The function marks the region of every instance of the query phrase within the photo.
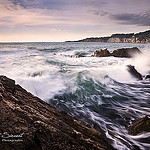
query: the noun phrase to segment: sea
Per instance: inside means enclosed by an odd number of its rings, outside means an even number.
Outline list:
[[[15,80],[17,84],[19,84],[28,91],[42,99],[44,101],[54,106],[58,109],[66,112],[72,116],[75,116],[78,120],[102,133],[104,137],[107,137],[114,148],[118,150],[150,150],[150,133],[142,133],[135,136],[129,134],[128,127],[135,121],[147,115],[150,116],[150,79],[139,81],[132,76],[130,74],[127,69],[127,65],[131,64],[144,76],[150,73],[150,44],[130,43],[109,43],[63,42],[32,42],[30,43],[0,43],[0,75],[4,75]],[[133,47],[138,47],[142,52],[141,54],[137,54],[132,58],[104,57],[91,57],[94,51],[107,48],[111,52],[114,50],[121,48],[131,48]],[[80,54],[87,57],[76,57]]]

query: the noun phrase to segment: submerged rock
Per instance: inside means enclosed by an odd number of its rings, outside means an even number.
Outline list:
[[[98,150],[113,150],[112,146],[103,138],[102,134],[95,130],[86,126],[79,122],[74,118],[68,115],[62,111],[58,111],[57,109],[38,98],[34,96],[18,85],[15,85],[15,81],[12,80],[4,76],[0,76],[0,105],[1,111],[0,138],[1,142],[0,143],[0,149],[5,150],[54,150],[70,150],[68,149],[77,150],[93,149]]]
[[[150,132],[150,118],[147,116],[146,116],[142,118],[129,127],[129,130],[130,134],[135,135],[136,135],[143,132]]]
[[[79,54],[75,56],[77,57],[75,58],[85,57],[87,56],[80,54]]]
[[[102,50],[98,50],[94,52],[94,56],[97,57],[106,57],[110,56],[119,57],[124,57],[129,58],[133,57],[133,55],[137,53],[141,53],[141,51],[136,47],[132,47],[134,48],[124,48],[115,50],[111,53],[106,49]]]

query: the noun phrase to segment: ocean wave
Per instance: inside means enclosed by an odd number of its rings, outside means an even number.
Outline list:
[[[25,43],[21,44],[8,44],[0,45],[1,50],[0,69],[1,74],[7,75],[9,77],[16,80],[19,84],[30,92],[47,102],[57,107],[58,109],[63,110],[79,119],[81,121],[99,131],[105,136],[109,138],[115,148],[119,150],[136,149],[149,149],[149,134],[142,133],[141,135],[131,136],[128,132],[128,128],[133,122],[141,117],[150,114],[150,85],[148,80],[136,81],[127,71],[126,65],[131,64],[135,65],[138,70],[144,75],[149,72],[149,49],[142,50],[144,54],[135,56],[133,59],[109,57],[104,58],[88,57],[79,58],[69,57],[73,55],[82,54],[89,56],[96,50],[107,48],[111,50],[134,45],[142,49],[146,45],[140,44],[125,44],[118,43],[114,44],[110,43],[91,43],[87,44],[81,43]],[[15,53],[11,51],[14,47]],[[7,48],[8,53],[4,53]]]

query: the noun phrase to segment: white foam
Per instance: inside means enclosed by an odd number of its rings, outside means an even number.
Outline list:
[[[136,55],[133,60],[134,67],[135,66],[138,70],[138,71],[144,75],[146,75],[149,71],[150,73],[150,49],[145,48],[142,52],[142,54]]]
[[[54,76],[56,77],[52,76],[46,76],[48,77],[44,76],[46,77],[40,77],[32,78],[34,77],[24,78],[18,78],[17,81],[18,82],[26,89],[36,96],[37,96],[45,101],[47,101],[52,98],[55,96],[53,95],[60,94],[65,89],[65,85],[64,87],[62,80],[61,82],[61,78]]]

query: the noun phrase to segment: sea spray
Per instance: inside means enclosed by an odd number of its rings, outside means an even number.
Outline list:
[[[138,55],[135,56],[133,60],[134,67],[135,65],[136,67],[139,71],[140,72],[144,75],[148,74],[149,72],[150,74],[150,49],[146,48],[142,51],[142,54]]]

